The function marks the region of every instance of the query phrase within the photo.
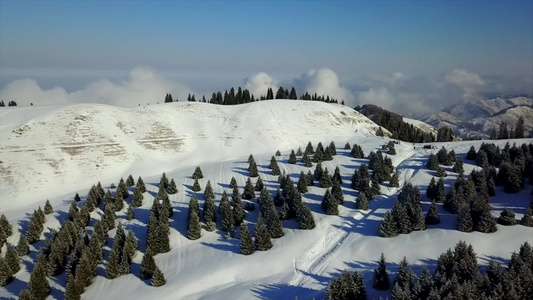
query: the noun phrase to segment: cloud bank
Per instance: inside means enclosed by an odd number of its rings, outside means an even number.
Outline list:
[[[44,105],[91,102],[126,107],[131,107],[151,103],[162,102],[166,93],[171,92],[174,98],[185,99],[192,90],[185,85],[167,79],[150,68],[146,67],[137,67],[130,72],[127,78],[120,82],[114,83],[106,79],[102,79],[95,82],[91,83],[84,88],[76,92],[68,93],[63,87],[57,87],[47,90],[42,90],[34,79],[26,79],[16,80],[8,84],[0,92],[0,98],[8,100],[23,101],[27,104],[32,103],[36,105]]]
[[[399,113],[408,114],[421,114],[438,110],[462,100],[491,97],[504,94],[513,95],[524,94],[533,95],[533,76],[512,77],[484,77],[460,68],[455,68],[434,78],[409,75],[399,71],[391,74],[366,76],[352,79],[350,84],[343,83],[337,74],[331,69],[323,68],[309,71],[294,78],[280,80],[264,72],[253,74],[244,79],[244,88],[249,90],[257,98],[265,94],[270,86],[275,93],[279,86],[289,88],[294,86],[299,97],[306,91],[320,95],[328,95],[352,107],[364,104],[374,104]],[[21,105],[27,105],[31,102],[35,105],[43,105],[90,102],[107,104],[116,106],[131,107],[153,103],[162,102],[166,93],[171,92],[174,98],[184,101],[189,93],[195,93],[189,86],[168,78],[148,67],[137,67],[131,71],[125,79],[118,81],[103,79],[96,81],[75,92],[67,92],[62,86],[43,90],[34,79],[22,79],[13,81],[0,90],[0,98],[6,102],[14,99]],[[210,95],[209,86],[213,86],[213,79],[206,79],[206,95]],[[202,96],[198,93],[197,98]]]

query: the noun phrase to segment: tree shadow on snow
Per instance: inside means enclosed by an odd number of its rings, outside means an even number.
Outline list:
[[[224,237],[219,237],[217,241],[219,243],[213,243],[201,242],[201,244],[218,250],[232,252],[236,254],[239,254],[240,248],[240,240],[236,238],[231,238],[227,239]],[[236,232],[235,235],[237,234]]]
[[[320,299],[324,297],[324,290],[316,290],[305,287],[300,286],[296,286],[285,284],[264,284],[251,290],[258,299],[295,299],[297,296],[299,300],[316,299]]]

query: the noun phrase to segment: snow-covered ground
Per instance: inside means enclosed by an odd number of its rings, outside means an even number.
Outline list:
[[[418,120],[405,117],[403,117],[403,121],[406,123],[413,125],[413,126],[418,128],[423,131],[423,132],[432,134],[436,136],[438,131],[437,130],[436,128],[428,124]]]
[[[81,105],[65,107],[50,107],[40,114],[32,108],[20,108],[0,111],[1,213],[5,213],[16,230],[7,242],[16,244],[19,234],[25,232],[31,212],[49,198],[56,212],[46,220],[44,235],[48,236],[51,228],[57,228],[75,193],[85,196],[90,185],[100,180],[106,187],[131,174],[136,178],[142,176],[147,186],[142,207],[135,209],[137,219],[127,222],[123,211],[117,214],[127,230],[133,230],[139,240],[139,251],[134,259],[131,274],[112,280],[105,279],[105,264],[98,268],[98,277],[82,296],[88,299],[293,299],[321,299],[330,278],[345,269],[362,271],[370,299],[390,296],[390,291],[381,292],[371,288],[371,274],[381,253],[385,253],[392,276],[404,255],[417,272],[425,264],[433,271],[437,256],[463,239],[473,245],[481,265],[493,258],[508,259],[525,240],[533,244],[533,229],[518,225],[510,227],[498,226],[498,232],[491,234],[457,232],[453,227],[455,217],[438,206],[442,224],[429,226],[427,230],[385,239],[377,236],[377,227],[385,212],[392,207],[398,189],[382,184],[382,194],[370,202],[368,211],[356,210],[354,202],[357,192],[349,188],[352,172],[367,160],[353,159],[343,147],[346,142],[361,144],[365,154],[379,149],[390,139],[373,136],[377,126],[363,116],[347,107],[317,102],[295,101],[265,101],[257,103],[229,107],[195,103],[164,104],[142,108],[126,109],[97,105]],[[286,163],[291,149],[304,148],[309,140],[315,146],[320,140],[326,147],[332,139],[336,144],[338,155],[322,165],[332,172],[337,165],[342,173],[345,202],[339,209],[339,216],[325,216],[320,206],[325,189],[311,186],[303,198],[314,214],[317,227],[311,231],[299,230],[294,220],[283,222],[285,235],[274,241],[272,250],[247,256],[239,255],[239,239],[225,239],[223,231],[208,232],[203,230],[200,240],[190,241],[185,237],[188,201],[193,193],[191,175],[196,165],[201,165],[204,176],[200,181],[203,191],[196,194],[202,208],[204,186],[209,179],[214,186],[217,206],[223,191],[231,192],[229,182],[234,176],[241,190],[248,175],[248,154],[253,153],[266,187],[274,194],[278,185],[276,176],[272,176],[268,166],[271,157],[277,149],[281,150],[280,165],[296,182],[300,172],[310,170],[300,163],[293,165]],[[177,182],[179,193],[170,197],[174,210],[171,227],[171,251],[154,257],[166,277],[167,285],[156,288],[139,278],[140,264],[145,247],[146,225],[150,207],[163,171]],[[444,146],[464,157],[471,145],[480,146],[480,141],[434,143],[436,150],[423,149],[421,144],[401,143],[395,146],[398,154],[391,156],[402,184],[408,181],[421,187],[422,195],[434,172],[424,167],[427,156]],[[506,207],[514,208],[518,219],[522,217],[530,198],[531,184],[521,192],[510,196],[499,189],[491,201],[495,217]],[[23,258],[24,262],[13,283],[0,289],[0,298],[14,298],[26,285],[36,255],[35,251]],[[50,278],[53,299],[62,299],[66,280],[63,275]],[[245,215],[253,234],[257,211]],[[456,175],[447,167],[446,187],[452,183]],[[465,174],[477,167],[465,160]],[[423,196],[423,211],[427,211],[430,202]],[[532,139],[515,142],[533,143]],[[506,141],[495,141],[503,147]],[[10,132],[20,128],[21,134]],[[49,159],[59,161],[52,166]],[[42,241],[30,247],[42,246]],[[96,210],[91,216],[99,218]]]

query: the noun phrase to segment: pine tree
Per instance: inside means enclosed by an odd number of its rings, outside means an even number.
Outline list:
[[[156,266],[154,270],[153,275],[151,279],[151,282],[152,286],[157,287],[159,287],[165,284],[166,282],[164,275],[157,266]]]
[[[240,225],[244,220],[245,216],[245,212],[242,203],[238,188],[234,188],[233,191],[231,201],[231,206],[233,210],[233,214],[234,224],[236,226]],[[249,191],[251,188],[251,192],[254,193],[254,197],[255,196],[255,192],[253,192],[253,185],[251,185],[251,181],[249,180],[250,184]],[[245,186],[245,190],[246,192],[246,188]]]
[[[51,214],[53,211],[52,205],[51,205],[49,200],[46,200],[46,202],[44,208],[44,213],[47,214]]]
[[[309,230],[314,229],[316,225],[315,224],[314,218],[309,208],[306,204],[302,203],[297,211],[297,215],[296,215],[299,226],[299,229],[304,229]]]
[[[387,270],[386,268],[386,264],[384,254],[382,253],[380,257],[380,260],[376,269],[374,269],[373,276],[373,287],[378,290],[388,290],[390,287],[389,275]]]
[[[39,219],[37,211],[34,211],[32,218],[30,222],[26,233],[26,237],[29,243],[33,244],[40,240],[41,235],[43,228],[43,226]],[[6,232],[5,229],[4,227],[4,232]]]
[[[447,176],[447,174],[444,168],[443,167],[439,167],[436,171],[435,176],[442,178]]]
[[[275,154],[275,156],[281,156],[281,153],[278,149]]]
[[[351,144],[350,146],[349,142],[347,142],[344,147],[344,150],[350,150],[351,148]]]
[[[304,193],[308,192],[307,184],[307,180],[305,175],[303,171],[301,171],[297,186],[297,188],[300,193]]]
[[[442,203],[446,200],[445,189],[444,180],[441,178],[440,178],[437,183],[436,187],[435,188],[435,195],[434,200],[438,203]]]
[[[246,255],[250,255],[254,253],[255,252],[255,248],[253,240],[249,230],[248,225],[244,223],[240,225],[239,240],[240,238],[240,254]]]
[[[238,187],[237,184],[235,177],[232,177],[232,179],[230,181],[229,187],[233,189],[237,187]]]
[[[426,195],[429,199],[434,200],[436,195],[436,182],[434,177],[433,176],[428,186],[426,191]]]
[[[306,166],[304,167],[309,167],[309,168],[313,166],[311,158],[306,154],[308,153],[304,153],[302,157],[302,163]]]
[[[198,181],[198,179],[195,179],[192,189],[194,192],[198,192],[201,191],[201,187]]]
[[[64,300],[80,300],[81,298],[80,288],[75,278],[75,277],[71,274],[67,276],[67,283],[64,295]]]
[[[314,184],[313,174],[312,174],[310,170],[309,170],[307,174],[306,175],[306,181],[308,186],[313,186]]]
[[[458,214],[455,225],[456,229],[463,232],[472,232],[474,226],[472,217],[469,205],[462,205],[459,209]]]
[[[122,275],[126,275],[130,273],[130,260],[126,251],[126,249],[123,249],[119,266],[119,276]]]
[[[13,276],[16,273],[20,270],[20,259],[16,249],[11,245],[9,243],[7,246],[7,250],[5,255],[5,259]]]
[[[46,262],[44,256],[40,255],[40,256],[31,274],[30,279],[28,283],[28,287],[31,294],[31,298],[34,299],[42,300],[46,299],[50,292],[50,286],[46,276]]]
[[[28,243],[24,235],[20,235],[19,240],[17,245],[17,249],[16,249],[19,256],[23,256],[29,253],[30,251]]]
[[[321,162],[318,162],[315,168],[314,173],[314,180],[320,182],[321,180],[323,171]]]
[[[255,196],[255,191],[254,186],[249,176],[245,184],[243,195],[244,198],[248,200],[254,198]],[[237,192],[238,194],[238,191]],[[240,225],[240,222],[239,223]]]
[[[281,171],[277,163],[273,165],[272,168],[272,175],[277,176],[281,174]]]
[[[398,235],[398,231],[396,223],[390,211],[387,211],[384,218],[380,223],[378,230],[379,236],[384,237],[393,237]]]
[[[151,252],[148,248],[147,250],[143,257],[141,264],[141,271],[140,275],[141,279],[151,279],[154,274],[154,272],[157,267],[155,261]]]
[[[146,192],[146,188],[144,182],[141,177],[140,175],[137,181],[136,188],[135,188],[136,190],[139,189],[141,193],[145,193]]]
[[[225,198],[224,196],[225,192],[224,191],[219,207],[219,212],[221,215],[221,222],[222,230],[229,232],[233,230],[235,222],[234,220],[232,208],[228,200],[227,199],[227,194]]]
[[[329,215],[338,215],[338,206],[336,201],[331,193],[329,189],[327,189],[321,203],[322,209]]]
[[[337,204],[343,204],[344,202],[344,197],[340,183],[336,180],[333,181],[333,185],[331,191],[331,192]]]
[[[260,191],[264,188],[264,184],[261,178],[262,177],[259,177],[256,182],[254,189],[256,191]]]
[[[426,168],[428,168],[430,170],[437,171],[437,170],[439,167],[439,162],[437,156],[433,154],[430,154],[426,163]]]
[[[194,173],[193,171],[192,179],[201,179],[203,178],[203,174],[200,168],[201,167],[196,167]]]
[[[332,181],[327,168],[325,168],[323,172],[320,176],[320,187],[323,188],[330,188],[332,185]]]
[[[270,234],[262,218],[259,218],[259,219],[256,225],[255,238],[255,242],[254,240],[256,250],[261,251],[266,251],[273,247],[272,246]]]
[[[74,197],[74,201],[77,202],[81,201],[81,199],[78,193],[76,193]]]
[[[498,223],[502,225],[509,226],[517,224],[516,223],[515,216],[515,212],[508,208],[505,208],[501,213],[499,218],[498,219]]]
[[[249,167],[250,177],[254,178],[259,176],[258,168],[256,162],[254,161],[252,161]]]
[[[131,174],[130,174],[127,179],[126,181],[126,185],[127,187],[131,187],[135,185],[134,179]]]
[[[455,162],[453,166],[452,171],[456,173],[463,174],[464,172],[463,161],[461,157],[458,157]]]
[[[201,236],[201,226],[199,217],[199,213],[197,207],[198,207],[198,203],[196,197],[192,196],[189,203],[188,219],[187,230],[187,238],[191,240],[195,240],[200,238]]]
[[[367,193],[367,197],[371,199],[376,196],[380,194],[381,192],[381,188],[378,182],[379,181],[373,180],[372,181],[370,188]]]
[[[135,219],[135,216],[133,208],[131,205],[128,205],[128,210],[127,208],[126,216],[127,220],[131,221],[131,220]]]
[[[467,153],[466,159],[469,160],[476,160],[477,156],[477,153],[474,146],[471,146],[471,147]]]
[[[523,217],[520,222],[523,226],[529,227],[533,227],[533,213],[531,207],[528,207]]]
[[[439,224],[440,222],[440,218],[438,214],[437,206],[435,201],[432,201],[431,205],[425,218],[425,223],[428,225],[432,225]]]
[[[355,207],[356,209],[367,210],[369,209],[368,202],[368,200],[365,194],[366,193],[359,193],[359,194],[356,200]]]
[[[203,219],[207,226],[206,227],[207,231],[211,231],[215,230],[216,225],[216,221],[215,206],[214,198],[209,197],[208,196],[204,202],[203,213]]]
[[[291,164],[296,164],[297,161],[295,152],[293,151],[295,150],[291,150],[291,154],[290,152],[288,163]]]
[[[271,207],[271,211],[268,216],[267,225],[271,238],[279,238],[283,236],[284,234],[281,221],[278,213],[272,201],[270,201],[271,205],[265,204]]]
[[[168,183],[168,187],[167,190],[168,194],[176,194],[178,192],[176,184],[173,178],[172,178],[169,184]]]
[[[336,166],[333,177],[332,176],[333,180],[337,180],[342,186],[343,180],[342,182],[342,177],[340,173],[340,168],[337,166]]]
[[[490,211],[490,207],[486,208],[488,209],[482,211],[476,223],[475,221],[474,228],[475,230],[481,232],[485,233],[489,233],[496,232],[497,230],[496,223]]]
[[[159,182],[159,186],[161,186],[165,189],[168,188],[168,182],[167,173],[166,175],[164,171],[163,174],[161,176],[161,180]]]
[[[109,279],[113,279],[117,278],[120,274],[119,270],[120,262],[120,258],[121,250],[119,245],[118,244],[116,238],[115,241],[113,245],[113,247],[109,255],[108,262],[106,269],[106,277]]]
[[[5,286],[11,282],[13,278],[12,275],[12,271],[11,271],[7,262],[5,258],[0,257],[0,286]]]
[[[280,188],[278,187],[275,195],[273,201],[275,206],[283,206],[284,202],[284,199],[281,192]]]

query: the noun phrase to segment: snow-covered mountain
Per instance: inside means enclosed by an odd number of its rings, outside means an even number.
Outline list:
[[[373,135],[378,127],[367,118],[344,106],[318,102],[273,100],[234,106],[221,106],[198,103],[176,103],[127,109],[91,104],[37,108],[8,108],[0,111],[0,212],[6,215],[15,232],[6,241],[16,245],[20,235],[26,232],[31,212],[49,198],[55,213],[46,216],[42,238],[49,238],[52,230],[60,227],[65,218],[74,194],[79,191],[83,204],[90,185],[100,180],[106,189],[121,178],[142,176],[147,188],[141,207],[135,209],[136,219],[126,221],[126,209],[117,212],[117,219],[139,239],[139,249],[133,259],[130,273],[111,280],[105,277],[111,241],[104,248],[104,263],[99,265],[96,278],[81,297],[86,299],[258,299],[322,299],[330,278],[345,270],[362,272],[369,299],[390,298],[392,292],[372,289],[372,273],[382,252],[386,255],[392,283],[404,255],[417,273],[425,265],[433,273],[438,255],[464,240],[473,245],[480,265],[486,266],[490,260],[508,260],[523,242],[533,243],[532,229],[521,225],[511,226],[498,225],[497,233],[461,232],[454,229],[455,216],[443,210],[442,204],[437,205],[442,224],[430,226],[425,230],[390,238],[377,237],[377,229],[386,212],[391,209],[399,189],[384,183],[380,185],[381,194],[369,202],[369,210],[355,209],[356,191],[350,188],[351,175],[368,159],[355,159],[343,147],[346,142],[361,145],[366,155],[381,148],[391,139]],[[239,254],[239,239],[226,237],[221,229],[211,232],[201,229],[202,237],[195,241],[187,239],[187,216],[189,199],[195,195],[203,206],[203,189],[209,180],[213,186],[217,207],[224,191],[231,194],[230,181],[234,176],[241,191],[248,176],[248,154],[253,154],[264,184],[273,195],[280,183],[268,167],[271,157],[278,148],[282,153],[277,158],[280,168],[297,181],[300,173],[315,170],[300,163],[288,164],[290,149],[304,148],[309,140],[314,144],[335,141],[338,154],[321,165],[332,173],[339,166],[345,203],[339,206],[339,216],[326,215],[320,206],[326,189],[314,185],[302,196],[317,223],[314,230],[300,230],[295,220],[283,221],[284,236],[274,240],[272,249],[247,256]],[[166,279],[166,284],[156,288],[139,278],[140,266],[145,251],[147,218],[163,172],[178,185],[178,194],[169,195],[174,213],[171,219],[170,252],[155,255],[155,260]],[[410,182],[422,190],[422,210],[427,213],[430,203],[424,192],[435,172],[424,168],[428,155],[444,146],[463,158],[473,144],[478,150],[481,140],[449,143],[434,143],[435,149],[425,149],[422,145],[402,142],[395,143],[396,155],[390,155],[401,185]],[[22,289],[26,289],[39,249],[44,244],[42,240],[30,246],[31,253],[22,257],[23,262],[12,283],[0,288],[0,299],[16,298]],[[509,196],[500,186],[490,201],[494,217],[511,204],[518,220],[522,217],[530,200],[531,185],[526,183],[526,189]],[[50,299],[62,299],[66,284],[65,273],[48,278],[51,288]],[[196,166],[201,166],[204,178],[199,180],[202,192],[193,192],[191,175]],[[257,210],[246,213],[245,219],[253,234],[258,216]],[[446,189],[458,175],[447,167]],[[480,168],[465,160],[465,174]],[[90,213],[93,220],[102,218],[101,208]],[[116,228],[109,231],[109,241],[116,235]],[[495,141],[502,148],[506,141]],[[517,141],[531,143],[533,138]],[[257,199],[248,201],[257,205]]]
[[[378,128],[371,120],[346,106],[329,104],[321,102],[272,100],[234,106],[222,106],[203,103],[170,103],[129,109],[95,104],[86,104],[67,106],[6,108],[0,111],[1,128],[0,159],[0,203],[4,209],[20,205],[22,200],[43,201],[40,196],[43,192],[60,193],[74,189],[86,188],[97,181],[108,182],[117,180],[117,174],[142,173],[146,176],[152,176],[173,168],[184,168],[211,162],[235,159],[252,153],[257,154],[272,153],[304,146],[309,142],[344,141],[355,133],[366,136],[373,135]]]
[[[498,129],[501,122],[505,122],[510,127],[514,127],[520,116],[524,117],[526,131],[533,131],[533,99],[526,97],[519,97],[509,98],[497,97],[489,99],[468,100],[460,102],[440,111],[420,118],[421,120],[438,128],[445,126],[452,128],[456,134],[463,137],[481,135],[486,138],[494,128]]]
[[[403,121],[414,126],[419,129],[426,133],[431,134],[435,136],[437,136],[437,134],[438,130],[433,126],[419,120],[408,118],[404,116],[403,119]]]

